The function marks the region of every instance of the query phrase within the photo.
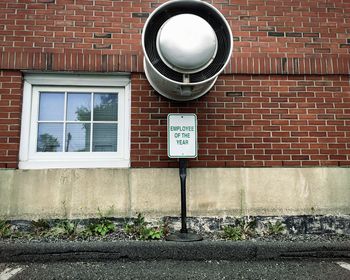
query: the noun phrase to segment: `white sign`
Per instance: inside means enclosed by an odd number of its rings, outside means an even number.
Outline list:
[[[193,158],[197,157],[197,116],[194,114],[168,114],[167,120],[168,136],[168,158]]]

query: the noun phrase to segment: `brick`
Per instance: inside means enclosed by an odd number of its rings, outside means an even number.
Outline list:
[[[226,96],[231,97],[239,97],[243,96],[243,93],[241,92],[226,92]]]
[[[137,18],[147,18],[149,15],[149,13],[145,12],[141,13],[141,12],[137,13],[132,13],[132,17]]]
[[[95,49],[111,49],[112,47],[112,45],[110,44],[94,44],[93,47]]]
[[[286,32],[286,37],[302,37],[303,34],[299,32]]]
[[[94,33],[94,38],[111,38],[112,36],[112,34],[110,33]]]
[[[304,37],[309,37],[318,38],[320,37],[320,33],[314,32],[315,33],[309,32],[303,32],[302,35]]]
[[[45,3],[46,4],[55,3],[56,0],[34,0],[38,3]]]

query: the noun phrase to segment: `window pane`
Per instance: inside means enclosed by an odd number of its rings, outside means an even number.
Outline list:
[[[63,124],[59,124],[49,123],[51,124],[44,123],[40,123],[38,127],[38,133],[37,152],[62,152],[63,134]]]
[[[116,152],[117,150],[117,141],[118,125],[116,124],[94,124],[93,129],[93,151],[98,152]]]
[[[91,94],[89,93],[69,93],[67,99],[67,120],[70,121],[90,121],[91,117]]]
[[[66,131],[66,142],[65,151],[68,152],[89,152],[90,150],[90,124],[86,123],[82,124],[67,124]]]
[[[44,121],[62,121],[64,116],[64,93],[40,93],[39,117],[39,120]]]
[[[93,115],[94,113],[93,120],[96,121],[117,121],[118,119],[118,95],[116,94],[104,93],[95,93],[94,96],[94,110]]]

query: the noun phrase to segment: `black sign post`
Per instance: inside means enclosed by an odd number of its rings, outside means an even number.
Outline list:
[[[186,221],[187,216],[186,199],[186,183],[187,169],[186,171],[187,163],[187,159],[185,159],[181,158],[180,160],[179,158],[179,173],[181,185],[181,228],[180,233],[188,233]]]
[[[197,119],[195,114],[168,114],[168,156],[171,158],[179,158],[179,172],[181,188],[181,230],[178,232],[170,235],[166,237],[166,240],[171,241],[178,241],[182,242],[199,241],[203,239],[200,235],[188,231],[186,219],[187,219],[186,190],[187,164],[187,159],[197,157]]]
[[[178,232],[170,235],[166,237],[167,242],[168,241],[189,242],[195,241],[199,241],[203,240],[202,236],[199,235],[194,233],[189,232],[187,228],[187,224],[186,219],[187,219],[186,196],[186,181],[187,173],[186,169],[187,165],[187,159],[183,158],[179,158],[179,171],[181,187],[181,230]]]

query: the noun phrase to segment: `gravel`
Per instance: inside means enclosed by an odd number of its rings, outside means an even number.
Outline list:
[[[291,223],[291,217],[284,218],[278,217],[255,217],[256,223],[254,229],[250,228],[250,232],[254,236],[247,235],[246,240],[254,242],[350,242],[350,215],[337,217],[329,216],[294,216]],[[90,235],[83,234],[87,225],[100,221],[99,219],[81,220],[68,220],[76,225],[76,230],[77,234],[67,235],[60,233],[51,232],[47,229],[43,230],[33,227],[33,222],[29,221],[11,221],[12,236],[2,239],[0,227],[0,242],[12,243],[16,242],[23,243],[33,242],[35,243],[89,242],[103,241],[111,242],[135,240],[139,239],[133,234],[127,233],[125,229],[126,224],[133,224],[138,219],[131,219],[111,218],[116,227],[114,232],[104,236]],[[238,219],[231,217],[222,218],[192,217],[187,220],[188,228],[202,236],[206,241],[221,241],[225,240],[223,236],[223,227],[230,225],[237,225],[237,221],[243,221],[242,218]],[[177,231],[181,228],[181,219],[174,217],[166,217],[162,220],[144,221],[141,215],[143,226],[154,228],[159,228],[164,227],[169,233]],[[276,222],[282,222],[285,229],[277,234],[267,234],[268,223],[276,224]],[[46,221],[51,226],[56,226],[66,220],[50,220]],[[249,217],[245,219],[245,224],[253,219]],[[158,241],[164,241],[164,237]],[[306,227],[308,231],[304,231]]]
[[[28,232],[24,232],[18,236],[14,235],[8,238],[0,238],[0,242],[11,243],[51,243],[74,242],[94,242],[98,241],[105,242],[115,242],[122,241],[137,240],[136,236],[128,235],[122,227],[116,229],[116,231],[105,236],[94,236],[84,237],[72,235],[73,236],[55,236],[35,235]],[[265,235],[249,237],[246,240],[254,242],[328,242],[350,242],[350,235],[340,234],[295,234],[283,233],[285,234],[269,235]],[[208,232],[204,231],[200,232],[195,232],[201,235],[204,240],[215,242],[216,241],[223,241],[227,239],[222,238],[222,231]],[[227,240],[229,242],[243,242],[241,241],[233,241]],[[164,237],[158,241],[160,242],[164,241]]]

